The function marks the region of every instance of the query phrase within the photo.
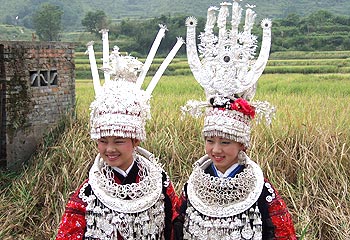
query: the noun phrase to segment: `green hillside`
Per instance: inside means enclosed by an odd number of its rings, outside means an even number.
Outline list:
[[[116,21],[123,18],[148,18],[162,15],[184,15],[205,16],[208,6],[213,5],[218,6],[221,1],[207,0],[195,0],[191,1],[185,0],[179,0],[175,1],[171,0],[98,0],[94,1],[90,0],[13,0],[2,0],[0,11],[0,22],[5,23],[20,23],[25,26],[29,27],[31,14],[44,2],[49,2],[61,6],[64,12],[63,21],[66,28],[75,28],[79,26],[82,18],[88,11],[102,10],[107,14],[109,18]],[[256,0],[242,2],[242,5],[249,3],[256,5],[255,11],[259,14],[258,18],[283,18],[292,13],[303,16],[319,10],[326,10],[332,13],[342,15],[349,15],[350,9],[349,1],[345,0],[336,0],[332,1],[324,0],[313,1],[303,0],[297,0],[293,1],[287,0]]]
[[[206,16],[205,12],[208,6],[220,3],[206,1],[201,3],[197,0],[190,4],[184,0],[180,0],[175,3],[165,0],[138,0],[104,0],[103,4],[90,0],[70,0],[69,5],[67,0],[60,1],[28,0],[20,2],[15,0],[11,3],[7,0],[1,0],[5,1],[0,10],[4,12],[0,16],[0,40],[39,40],[40,34],[32,27],[31,14],[37,12],[41,3],[48,2],[59,5],[63,12],[61,23],[63,27],[58,36],[58,40],[63,41],[76,42],[78,51],[86,49],[85,45],[88,41],[100,39],[100,35],[88,33],[81,25],[81,19],[85,17],[88,11],[95,11],[100,8],[107,17],[107,23],[109,30],[110,40],[126,52],[130,52],[137,56],[143,56],[148,53],[148,48],[151,44],[158,29],[158,23],[165,24],[170,30],[160,46],[159,53],[167,53],[173,45],[177,36],[186,36],[185,20],[186,16],[195,15],[198,20],[198,30],[204,29]],[[271,51],[339,51],[350,50],[350,18],[347,12],[350,8],[350,4],[346,4],[344,0],[337,0],[336,4],[324,1],[313,2],[301,1],[290,2],[285,0],[281,1],[273,0],[266,1],[256,0],[257,4],[256,11],[260,14],[252,31],[261,39],[261,30],[258,23],[261,18],[269,16],[273,21],[272,35],[273,43]],[[178,54],[186,54],[183,47]],[[183,9],[187,4],[188,8]],[[171,11],[171,15],[166,13]]]

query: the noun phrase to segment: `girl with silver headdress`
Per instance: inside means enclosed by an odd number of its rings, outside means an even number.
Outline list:
[[[262,20],[263,36],[262,44],[258,60],[254,60],[257,39],[251,32],[256,14],[252,9],[254,6],[248,5],[243,32],[238,31],[242,10],[237,0],[230,3],[221,3],[221,8],[212,7],[208,9],[207,23],[204,32],[200,34],[200,43],[198,47],[201,57],[197,54],[195,29],[197,22],[194,17],[190,17],[186,20],[187,30],[187,37],[186,41],[188,61],[195,78],[205,90],[207,101],[203,102],[189,101],[182,110],[198,117],[204,112],[204,127],[202,132],[205,140],[205,147],[206,155],[193,164],[193,171],[184,187],[182,195],[177,205],[178,215],[174,221],[176,239],[221,239],[225,240],[248,239],[256,240],[261,239],[279,239],[292,240],[296,239],[295,231],[290,213],[281,197],[272,185],[263,175],[261,168],[247,156],[246,151],[249,146],[250,140],[251,123],[255,115],[264,116],[269,123],[275,110],[266,102],[250,102],[255,93],[257,80],[261,75],[267,63],[271,42],[271,21],[267,19]],[[226,30],[226,20],[229,14],[232,5],[232,12],[231,29]],[[216,22],[218,27],[218,36],[214,35],[213,29]],[[219,10],[217,18],[215,12]]]
[[[109,55],[108,36],[108,30],[102,30],[103,48],[103,66],[105,82],[101,87],[92,44],[88,43],[88,49],[95,92],[95,99],[90,106],[90,130],[91,138],[97,142],[98,154],[89,172],[89,177],[73,194],[67,203],[57,235],[56,240],[68,239],[72,240],[79,239],[126,240],[153,239],[151,240],[172,239],[172,222],[174,205],[177,199],[173,186],[166,173],[152,154],[138,145],[146,138],[145,125],[150,116],[150,100],[151,94],[159,79],[183,42],[180,38],[153,78],[145,91],[140,88],[158,46],[167,28],[162,25],[144,65],[140,61],[130,56],[121,56],[118,47],[114,47],[113,53]]]

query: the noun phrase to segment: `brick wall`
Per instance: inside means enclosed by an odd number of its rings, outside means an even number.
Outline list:
[[[0,83],[3,99],[0,103],[2,115],[0,136],[2,137],[0,153],[0,164],[5,165],[9,168],[15,168],[30,158],[44,134],[56,125],[63,115],[74,110],[75,104],[75,75],[74,52],[74,45],[69,43],[55,42],[18,42],[12,41],[0,42]]]

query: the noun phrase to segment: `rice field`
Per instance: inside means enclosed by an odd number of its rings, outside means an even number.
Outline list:
[[[254,100],[267,100],[277,108],[276,116],[271,126],[259,125],[254,126],[249,154],[251,158],[260,164],[266,177],[271,181],[287,203],[293,218],[299,239],[312,240],[350,240],[350,194],[348,190],[350,181],[350,94],[350,74],[335,72],[304,74],[300,72],[294,73],[266,73],[260,78],[257,93]],[[88,107],[93,98],[93,92],[91,80],[78,77],[76,83],[77,107],[75,117],[67,117],[56,130],[48,135],[29,165],[18,174],[4,173],[0,175],[1,182],[11,182],[1,185],[0,192],[0,239],[54,239],[59,221],[70,193],[76,189],[86,177],[97,150],[94,142],[90,141],[88,124],[89,116]],[[202,119],[195,119],[181,114],[180,107],[191,99],[204,100],[203,91],[190,74],[171,74],[162,78],[155,89],[151,100],[152,112],[152,120],[147,123],[147,140],[141,145],[152,151],[158,157],[174,183],[178,194],[191,171],[191,165],[204,154],[204,145],[201,137]],[[182,59],[178,59],[172,64],[184,64]],[[320,67],[330,60],[325,59],[313,61],[323,61]],[[339,61],[331,60],[333,66]],[[306,65],[304,60],[298,59],[302,64]]]
[[[345,74],[350,73],[350,52],[345,51],[313,52],[304,52],[293,51],[289,52],[278,52],[272,53],[264,72],[266,74],[286,74],[290,73],[313,74],[330,74],[343,73]],[[164,75],[171,75],[175,76],[180,75],[192,75],[188,65],[186,57],[181,57],[181,56],[174,59],[167,69]],[[83,52],[78,52],[75,59],[76,67],[76,73],[78,79],[90,77],[90,67],[88,58]],[[149,75],[153,75],[165,58],[155,58],[149,71]],[[96,52],[97,63],[101,65],[102,63],[102,52]],[[139,60],[143,62],[146,60],[141,57]]]

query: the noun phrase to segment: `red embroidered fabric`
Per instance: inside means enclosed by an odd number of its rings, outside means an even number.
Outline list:
[[[184,216],[187,207],[187,203],[188,199],[187,199],[185,191],[182,191],[181,195],[178,198],[176,203],[175,204],[175,210],[173,215],[174,215],[173,219],[174,219],[180,215]]]
[[[275,227],[275,240],[297,240],[295,230],[293,223],[292,218],[289,212],[285,203],[276,190],[277,189],[274,189],[276,196],[269,205],[269,211],[270,217],[272,222]]]
[[[79,197],[79,192],[82,186],[81,185],[70,198],[68,202],[60,224],[57,233],[56,240],[79,240],[83,239],[85,229],[86,225],[85,215],[86,211],[86,204]]]
[[[176,211],[177,213],[176,209],[176,205],[178,201],[178,197],[173,186],[171,182],[170,181],[169,185],[166,190],[166,194],[169,198],[171,202],[172,207],[171,205],[172,210],[171,208],[172,214],[172,220],[171,218],[172,222],[177,216]]]

